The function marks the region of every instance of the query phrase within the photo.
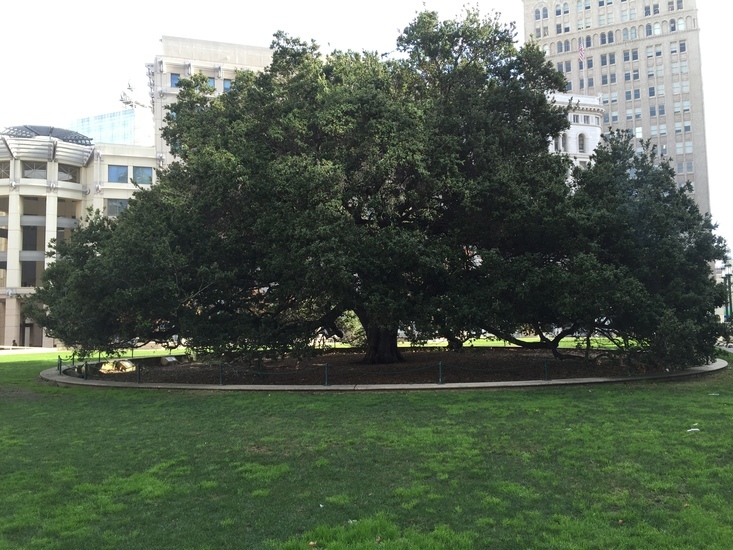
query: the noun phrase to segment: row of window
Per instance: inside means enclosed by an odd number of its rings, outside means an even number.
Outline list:
[[[572,121],[574,124],[578,124],[582,123],[587,125],[592,124],[599,125],[600,121],[599,116],[592,115],[588,115],[572,114]]]
[[[108,165],[108,177],[106,181],[116,183],[129,183],[129,167],[121,165]],[[144,167],[132,166],[132,182],[139,185],[148,185],[153,183],[153,168],[149,167]]]
[[[672,74],[688,73],[688,63],[686,59],[678,61],[673,61],[670,65]],[[624,63],[634,62],[639,60],[639,52],[637,48],[630,50],[623,50],[622,56]],[[582,55],[578,63],[578,70],[591,69],[594,67],[594,58]],[[600,55],[601,66],[616,65],[616,52]],[[678,42],[674,42],[670,44],[670,54],[685,53],[687,50],[685,41]],[[646,52],[647,59],[662,56],[662,45],[648,46]],[[648,76],[651,77],[655,75],[662,76],[664,72],[664,65],[649,65],[647,69]],[[572,71],[572,65],[571,61],[567,60],[556,63],[559,72],[568,73]],[[638,73],[639,69],[633,69]]]
[[[644,12],[645,16],[658,15],[660,12],[660,4],[658,3],[644,5]],[[684,9],[684,0],[668,0],[667,5],[668,12]],[[536,21],[549,18],[549,9],[545,7],[535,9],[534,15]],[[569,14],[569,3],[555,4],[555,16],[565,15]],[[576,6],[576,11],[581,12],[591,9],[591,0],[578,0]],[[613,0],[598,0],[598,7],[613,6]],[[621,4],[627,0],[620,0]],[[635,10],[635,8],[630,9]]]
[[[557,152],[562,152],[571,153],[575,152],[580,153],[588,153],[588,140],[584,134],[579,134],[577,137],[577,151],[571,151],[568,144],[568,135],[563,134],[555,138],[554,145],[554,150]]]
[[[23,161],[21,165],[22,169],[22,177],[30,179],[47,179],[47,162]],[[58,181],[63,182],[67,182],[80,183],[80,167],[59,163],[58,168]],[[0,163],[0,178],[10,178],[10,161]]]
[[[661,22],[649,23],[644,26],[624,28],[621,32],[621,37],[623,41],[635,40],[642,36],[648,37],[660,35],[664,32],[681,32],[686,30],[686,20],[682,18]],[[566,22],[556,24],[556,34],[558,35],[571,32],[571,26]],[[601,33],[600,38],[601,44],[613,43],[615,39],[615,35],[613,31],[606,33]],[[545,37],[549,37],[549,28],[546,26],[535,28],[535,38],[539,39]],[[590,19],[579,19],[577,25],[577,30],[581,31],[592,27],[592,23]],[[610,15],[607,20],[604,16],[599,18],[599,26],[601,27],[615,23]]]
[[[47,162],[26,161],[22,161],[21,167],[22,171],[22,178],[46,180],[48,176],[48,167]],[[81,171],[79,167],[59,163],[58,168],[58,181],[62,182],[81,183]],[[152,184],[153,180],[153,167],[146,167],[132,166],[132,180],[139,185]],[[108,165],[108,177],[107,181],[117,183],[128,183],[129,166]],[[0,178],[10,178],[10,161],[0,162]]]
[[[171,73],[170,78],[170,87],[178,87],[181,77],[180,73]],[[224,78],[223,81],[223,89],[226,93],[231,89],[232,79]],[[207,82],[208,86],[216,89],[216,81],[215,77],[208,77]]]

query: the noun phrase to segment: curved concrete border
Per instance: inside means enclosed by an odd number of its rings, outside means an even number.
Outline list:
[[[618,383],[648,380],[664,380],[703,375],[719,371],[729,366],[726,361],[719,359],[712,364],[689,368],[681,371],[629,377],[610,377],[578,378],[551,380],[510,381],[500,382],[435,384],[384,384],[362,385],[240,385],[196,384],[164,384],[124,382],[111,382],[78,378],[60,374],[56,368],[41,371],[40,377],[44,380],[61,387],[81,386],[103,388],[149,389],[164,390],[247,391],[270,392],[276,391],[299,392],[346,392],[391,391],[444,390],[471,389],[490,389],[559,386]]]

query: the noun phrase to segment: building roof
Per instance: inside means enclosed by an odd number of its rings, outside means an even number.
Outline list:
[[[48,126],[25,125],[25,126],[8,127],[0,133],[2,135],[19,138],[32,138],[41,136],[54,138],[64,142],[87,146],[92,146],[92,139],[74,131]]]

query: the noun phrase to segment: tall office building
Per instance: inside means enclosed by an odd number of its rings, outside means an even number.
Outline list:
[[[670,158],[677,173],[677,183],[692,182],[695,200],[703,212],[710,211],[699,32],[696,0],[596,0],[554,1],[524,0],[525,39],[536,41],[566,78],[568,94],[598,95],[605,109],[604,126],[616,129],[626,129],[639,139],[650,139],[660,154]]]

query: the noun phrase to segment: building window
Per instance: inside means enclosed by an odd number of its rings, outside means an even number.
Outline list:
[[[0,163],[0,179],[9,179],[10,177],[10,162],[8,161],[3,161],[1,162]]]
[[[38,162],[22,161],[22,170],[23,178],[36,179],[41,179],[45,180],[47,177],[47,162]]]
[[[677,24],[677,29],[680,31],[685,31],[685,21],[683,18],[679,18]]]
[[[180,79],[180,74],[176,73],[172,73],[170,76],[170,82],[171,87],[178,87]]]
[[[656,87],[652,86],[650,87],[649,88],[649,97],[654,97],[655,95],[655,88]]]
[[[119,183],[128,183],[128,166],[112,165],[108,165],[108,182]]]
[[[59,181],[71,182],[76,183],[80,183],[80,169],[81,168],[64,164],[58,164],[58,177]]]
[[[141,167],[133,166],[133,180],[135,184],[142,185],[147,185],[152,184],[153,172],[153,167]]]
[[[107,203],[106,216],[116,217],[123,211],[128,207],[128,201],[124,199],[108,199]]]
[[[215,78],[216,77],[208,77],[207,79],[207,83],[209,87],[214,88],[216,87]]]

